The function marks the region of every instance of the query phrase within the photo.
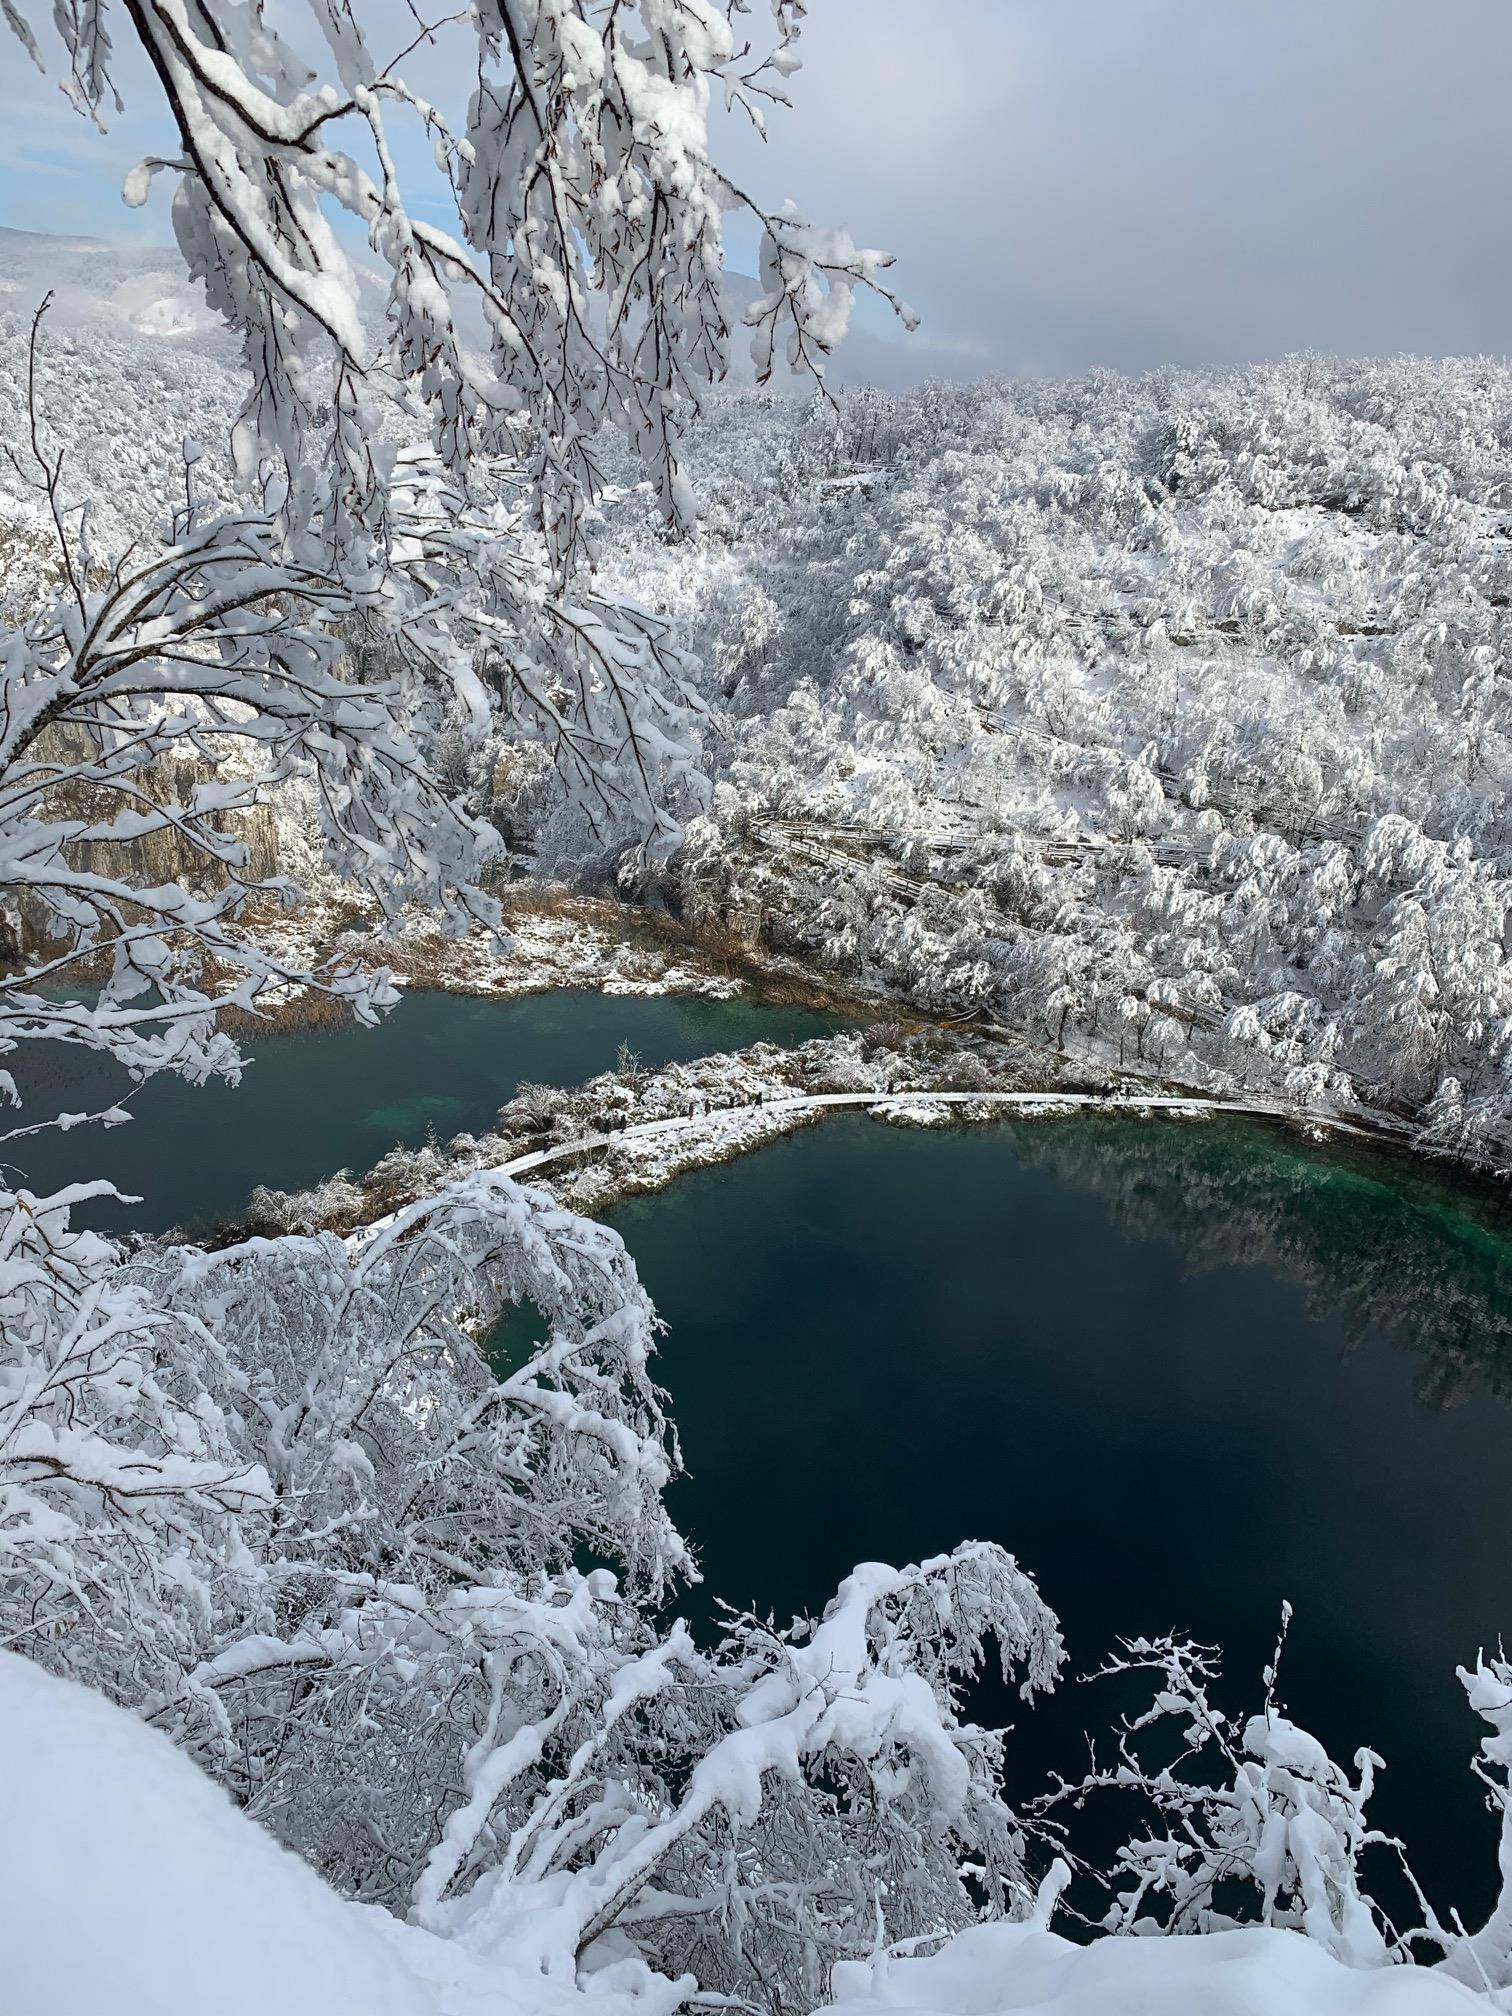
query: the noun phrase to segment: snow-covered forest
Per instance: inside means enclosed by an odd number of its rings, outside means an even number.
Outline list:
[[[1205,1089],[1244,1086],[1320,1110],[1370,1108],[1411,1122],[1431,1146],[1505,1165],[1508,1154],[1508,707],[1503,676],[1512,570],[1507,514],[1512,375],[1499,362],[1410,360],[1354,365],[1303,356],[1250,372],[849,394],[834,412],[748,396],[719,404],[698,436],[696,468],[707,532],[691,566],[626,505],[612,563],[690,625],[719,717],[713,803],[664,877],[675,900],[945,1012],[971,1011],[1041,1042]]]
[[[950,1014],[969,1012],[1049,1047],[1206,1090],[1248,1088],[1315,1111],[1364,1111],[1410,1126],[1429,1148],[1504,1166],[1508,1156],[1507,707],[1499,668],[1512,589],[1511,376],[1494,360],[1345,363],[1308,356],[1239,374],[843,391],[835,404],[758,391],[717,396],[688,446],[703,528],[694,548],[664,539],[653,497],[627,463],[611,466],[600,577],[676,620],[699,665],[699,760],[714,789],[671,861],[647,877],[632,855],[639,815],[565,803],[554,772],[516,743],[497,766],[496,817],[548,872],[630,884],[708,922]],[[223,438],[235,380],[209,344],[164,349],[118,313],[61,332],[43,362],[44,386],[81,369],[108,400],[143,399],[153,422],[132,438],[126,467],[86,428],[77,445],[118,538],[173,502],[181,437]],[[24,332],[10,321],[0,380],[12,426],[23,409]],[[13,539],[48,562],[47,528],[11,483]]]
[[[128,203],[172,184],[171,252],[0,233],[0,1149],[57,1126],[77,1141],[77,1180],[51,1196],[0,1189],[0,1878],[18,2009],[519,2011],[809,2011],[1422,2012],[1512,2006],[1512,1661],[1468,1646],[1459,1678],[1479,1744],[1464,1760],[1499,1825],[1498,1899],[1484,1925],[1440,1908],[1369,1814],[1380,1758],[1335,1759],[1284,1711],[1282,1637],[1245,1713],[1220,1708],[1217,1655],[1179,1635],[1122,1640],[1105,1672],[1140,1708],[1107,1725],[1077,1782],[1036,1783],[978,1711],[987,1674],[1032,1706],[1069,1677],[1053,1591],[994,1539],[900,1566],[860,1562],[819,1615],[782,1620],[730,1609],[711,1635],[678,1614],[699,1569],[665,1497],[683,1468],[675,1401],[654,1376],[658,1317],[582,1153],[616,1131],[653,1136],[644,1189],[843,1102],[939,1124],[1007,1102],[1217,1099],[1512,1174],[1512,843],[1504,636],[1512,592],[1512,367],[1414,358],[883,390],[824,382],[860,294],[911,327],[887,256],[739,185],[719,164],[712,107],[764,127],[799,68],[802,0],[493,0],[468,14],[461,105],[432,102],[350,8],[313,0],[314,38],[225,0],[31,10],[0,0],[12,56],[61,68],[77,108],[109,113],[120,41],[143,56],[181,142],[128,177]],[[94,1128],[131,1124],[130,1101],[50,1115],[37,1097],[39,1044],[98,1055],[133,1079],[238,1080],[247,1025],[312,1001],[369,1025],[400,1007],[391,960],[417,925],[495,977],[519,886],[604,898],[672,920],[704,958],[822,979],[857,1017],[882,1002],[917,1019],[906,1041],[861,1037],[516,1095],[497,1126],[292,1200],[260,1192],[258,1231],[205,1244],[89,1231]],[[1434,1328],[1443,1294],[1431,1251],[1400,1261],[1438,1386],[1503,1385],[1504,1310]],[[1197,1245],[1270,1244],[1326,1299],[1332,1285],[1261,1183],[1198,1198]],[[399,123],[419,123],[451,210],[406,198]],[[724,273],[730,218],[758,238],[758,278]],[[1081,1815],[1121,1811],[1112,1851]]]

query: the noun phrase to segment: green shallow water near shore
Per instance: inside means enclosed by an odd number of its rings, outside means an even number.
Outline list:
[[[622,1043],[650,1068],[766,1040],[790,1045],[844,1026],[835,1017],[742,997],[724,1001],[692,996],[612,996],[584,990],[557,990],[508,1000],[416,990],[374,1030],[348,1024],[269,1032],[250,1043],[251,1060],[239,1087],[154,1080],[130,1097],[134,1119],[123,1127],[44,1134],[8,1145],[3,1178],[45,1192],[84,1175],[106,1177],[143,1200],[136,1208],[103,1201],[78,1214],[104,1230],[200,1228],[235,1219],[256,1184],[282,1189],[309,1187],[344,1167],[362,1173],[391,1148],[485,1130],[521,1081],[570,1086],[614,1067]],[[34,1044],[23,1055],[25,1116],[97,1109],[131,1091],[125,1074],[81,1050]]]
[[[1088,1116],[935,1135],[842,1115],[736,1162],[693,1173],[612,1213],[669,1328],[657,1360],[691,1473],[672,1488],[672,1511],[699,1551],[707,1581],[684,1605],[708,1621],[714,1597],[787,1616],[819,1607],[859,1559],[916,1560],[971,1537],[998,1540],[1017,1554],[1063,1619],[1074,1670],[1094,1668],[1122,1635],[1179,1629],[1226,1649],[1226,1706],[1251,1711],[1285,1598],[1297,1609],[1278,1694],[1344,1763],[1365,1743],[1387,1758],[1374,1817],[1404,1835],[1440,1909],[1484,1910],[1494,1887],[1494,1833],[1467,1767],[1480,1730],[1454,1674],[1512,1623],[1512,1240],[1498,1201],[1384,1157],[1316,1149],[1264,1123]],[[1125,1698],[1069,1684],[1047,1708],[998,1699],[996,1713],[1019,1724],[1010,1752],[1018,1790],[1037,1788],[1051,1758],[1073,1775],[1085,1765],[1084,1729],[1108,1730]]]

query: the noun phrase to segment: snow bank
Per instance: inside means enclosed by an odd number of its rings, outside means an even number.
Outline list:
[[[50,1675],[17,1653],[0,1652],[0,1923],[4,1925],[0,2005],[16,2016],[352,2016],[471,2016],[488,2005],[463,1954],[377,1910],[344,1902],[244,1814],[168,1740],[101,1696]]]
[[[1465,1989],[1422,1968],[1350,1969],[1298,1933],[1257,1928],[1186,1938],[1106,1938],[1082,1947],[1033,1924],[979,1926],[958,1935],[935,1956],[836,1967],[833,2005],[847,2016],[879,2016],[898,2010],[929,2012],[929,2016],[999,2016],[999,2012],[1036,2012],[1036,2016],[1466,2016],[1486,2003]]]

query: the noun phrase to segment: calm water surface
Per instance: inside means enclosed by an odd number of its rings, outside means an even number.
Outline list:
[[[1095,1667],[1121,1636],[1179,1629],[1225,1648],[1226,1706],[1255,1709],[1283,1598],[1296,1609],[1279,1695],[1345,1762],[1367,1742],[1389,1762],[1373,1810],[1377,1825],[1403,1830],[1432,1893],[1474,1914],[1491,1902],[1495,1837],[1467,1768],[1481,1726],[1467,1709],[1453,1669],[1512,1624],[1512,1242],[1494,1218],[1393,1165],[1314,1153],[1259,1125],[1087,1118],[938,1135],[898,1130],[849,1115],[621,1208],[614,1217],[669,1328],[659,1360],[691,1474],[672,1489],[672,1510],[701,1553],[707,1584],[688,1607],[706,1612],[709,1594],[787,1616],[818,1609],[857,1560],[914,1561],[969,1537],[997,1540],[1015,1552],[1063,1620],[1073,1671]],[[1052,1755],[1074,1776],[1086,1761],[1081,1731],[1109,1727],[1118,1701],[1070,1684],[1048,1709],[997,1708],[1020,1723],[1010,1754],[1029,1787]]]
[[[690,1469],[671,1501],[707,1572],[689,1607],[706,1619],[713,1595],[786,1616],[818,1609],[859,1559],[915,1560],[970,1537],[998,1540],[1019,1555],[1063,1620],[1074,1670],[1094,1667],[1123,1635],[1179,1629],[1226,1648],[1230,1707],[1252,1707],[1283,1597],[1297,1609],[1279,1693],[1342,1760],[1366,1742],[1386,1756],[1376,1824],[1403,1832],[1437,1903],[1477,1915],[1490,1900],[1494,1833],[1466,1769],[1478,1732],[1453,1673],[1512,1621],[1512,1227],[1481,1199],[1437,1186],[1406,1165],[1313,1150],[1261,1125],[1088,1118],[927,1135],[844,1114],[734,1163],[694,1174],[614,1214],[669,1328],[659,1361]],[[417,992],[376,1032],[345,1028],[264,1037],[240,1089],[148,1085],[127,1128],[18,1143],[11,1151],[38,1189],[96,1169],[146,1200],[95,1221],[154,1229],[233,1218],[257,1182],[288,1189],[370,1164],[396,1143],[483,1129],[522,1079],[569,1085],[610,1066],[625,1042],[650,1066],[766,1038],[791,1043],[834,1026],[819,1016],[756,1004],[566,992],[507,1003]],[[1071,1683],[1045,1708],[983,1704],[1020,1721],[1011,1752],[1020,1791],[1039,1787],[1047,1759],[1078,1771],[1082,1729],[1107,1729],[1116,1703]],[[53,1053],[32,1106],[80,1107],[120,1093],[104,1069],[79,1053]]]
[[[764,1040],[790,1044],[839,1027],[834,1018],[739,998],[728,1001],[672,996],[617,996],[563,990],[511,1000],[485,999],[433,991],[412,992],[375,1030],[349,1024],[260,1036],[239,1087],[152,1080],[129,1099],[135,1119],[120,1128],[44,1134],[8,1145],[6,1179],[49,1191],[87,1172],[142,1198],[141,1206],[89,1206],[91,1222],[105,1229],[198,1228],[235,1219],[257,1184],[288,1190],[310,1186],[343,1168],[363,1172],[391,1148],[485,1130],[522,1081],[569,1086],[613,1067],[623,1042],[650,1068]],[[97,1109],[131,1090],[126,1075],[82,1050],[34,1044],[25,1052],[25,1115]]]

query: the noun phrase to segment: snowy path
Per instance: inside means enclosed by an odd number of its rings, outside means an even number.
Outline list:
[[[520,1178],[595,1150],[622,1147],[671,1136],[708,1134],[713,1139],[736,1133],[742,1120],[759,1116],[764,1120],[795,1119],[824,1109],[861,1108],[884,1112],[937,1109],[942,1106],[986,1107],[1046,1118],[1076,1109],[1145,1116],[1153,1114],[1196,1117],[1227,1113],[1298,1122],[1296,1109],[1255,1100],[1216,1100],[1187,1096],[1118,1097],[1092,1093],[995,1092],[945,1092],[881,1093],[872,1091],[806,1094],[660,1119],[557,1144],[519,1157],[502,1166],[502,1174]],[[1343,1120],[1308,1116],[1308,1122],[1330,1131],[1370,1139],[1373,1131]]]

